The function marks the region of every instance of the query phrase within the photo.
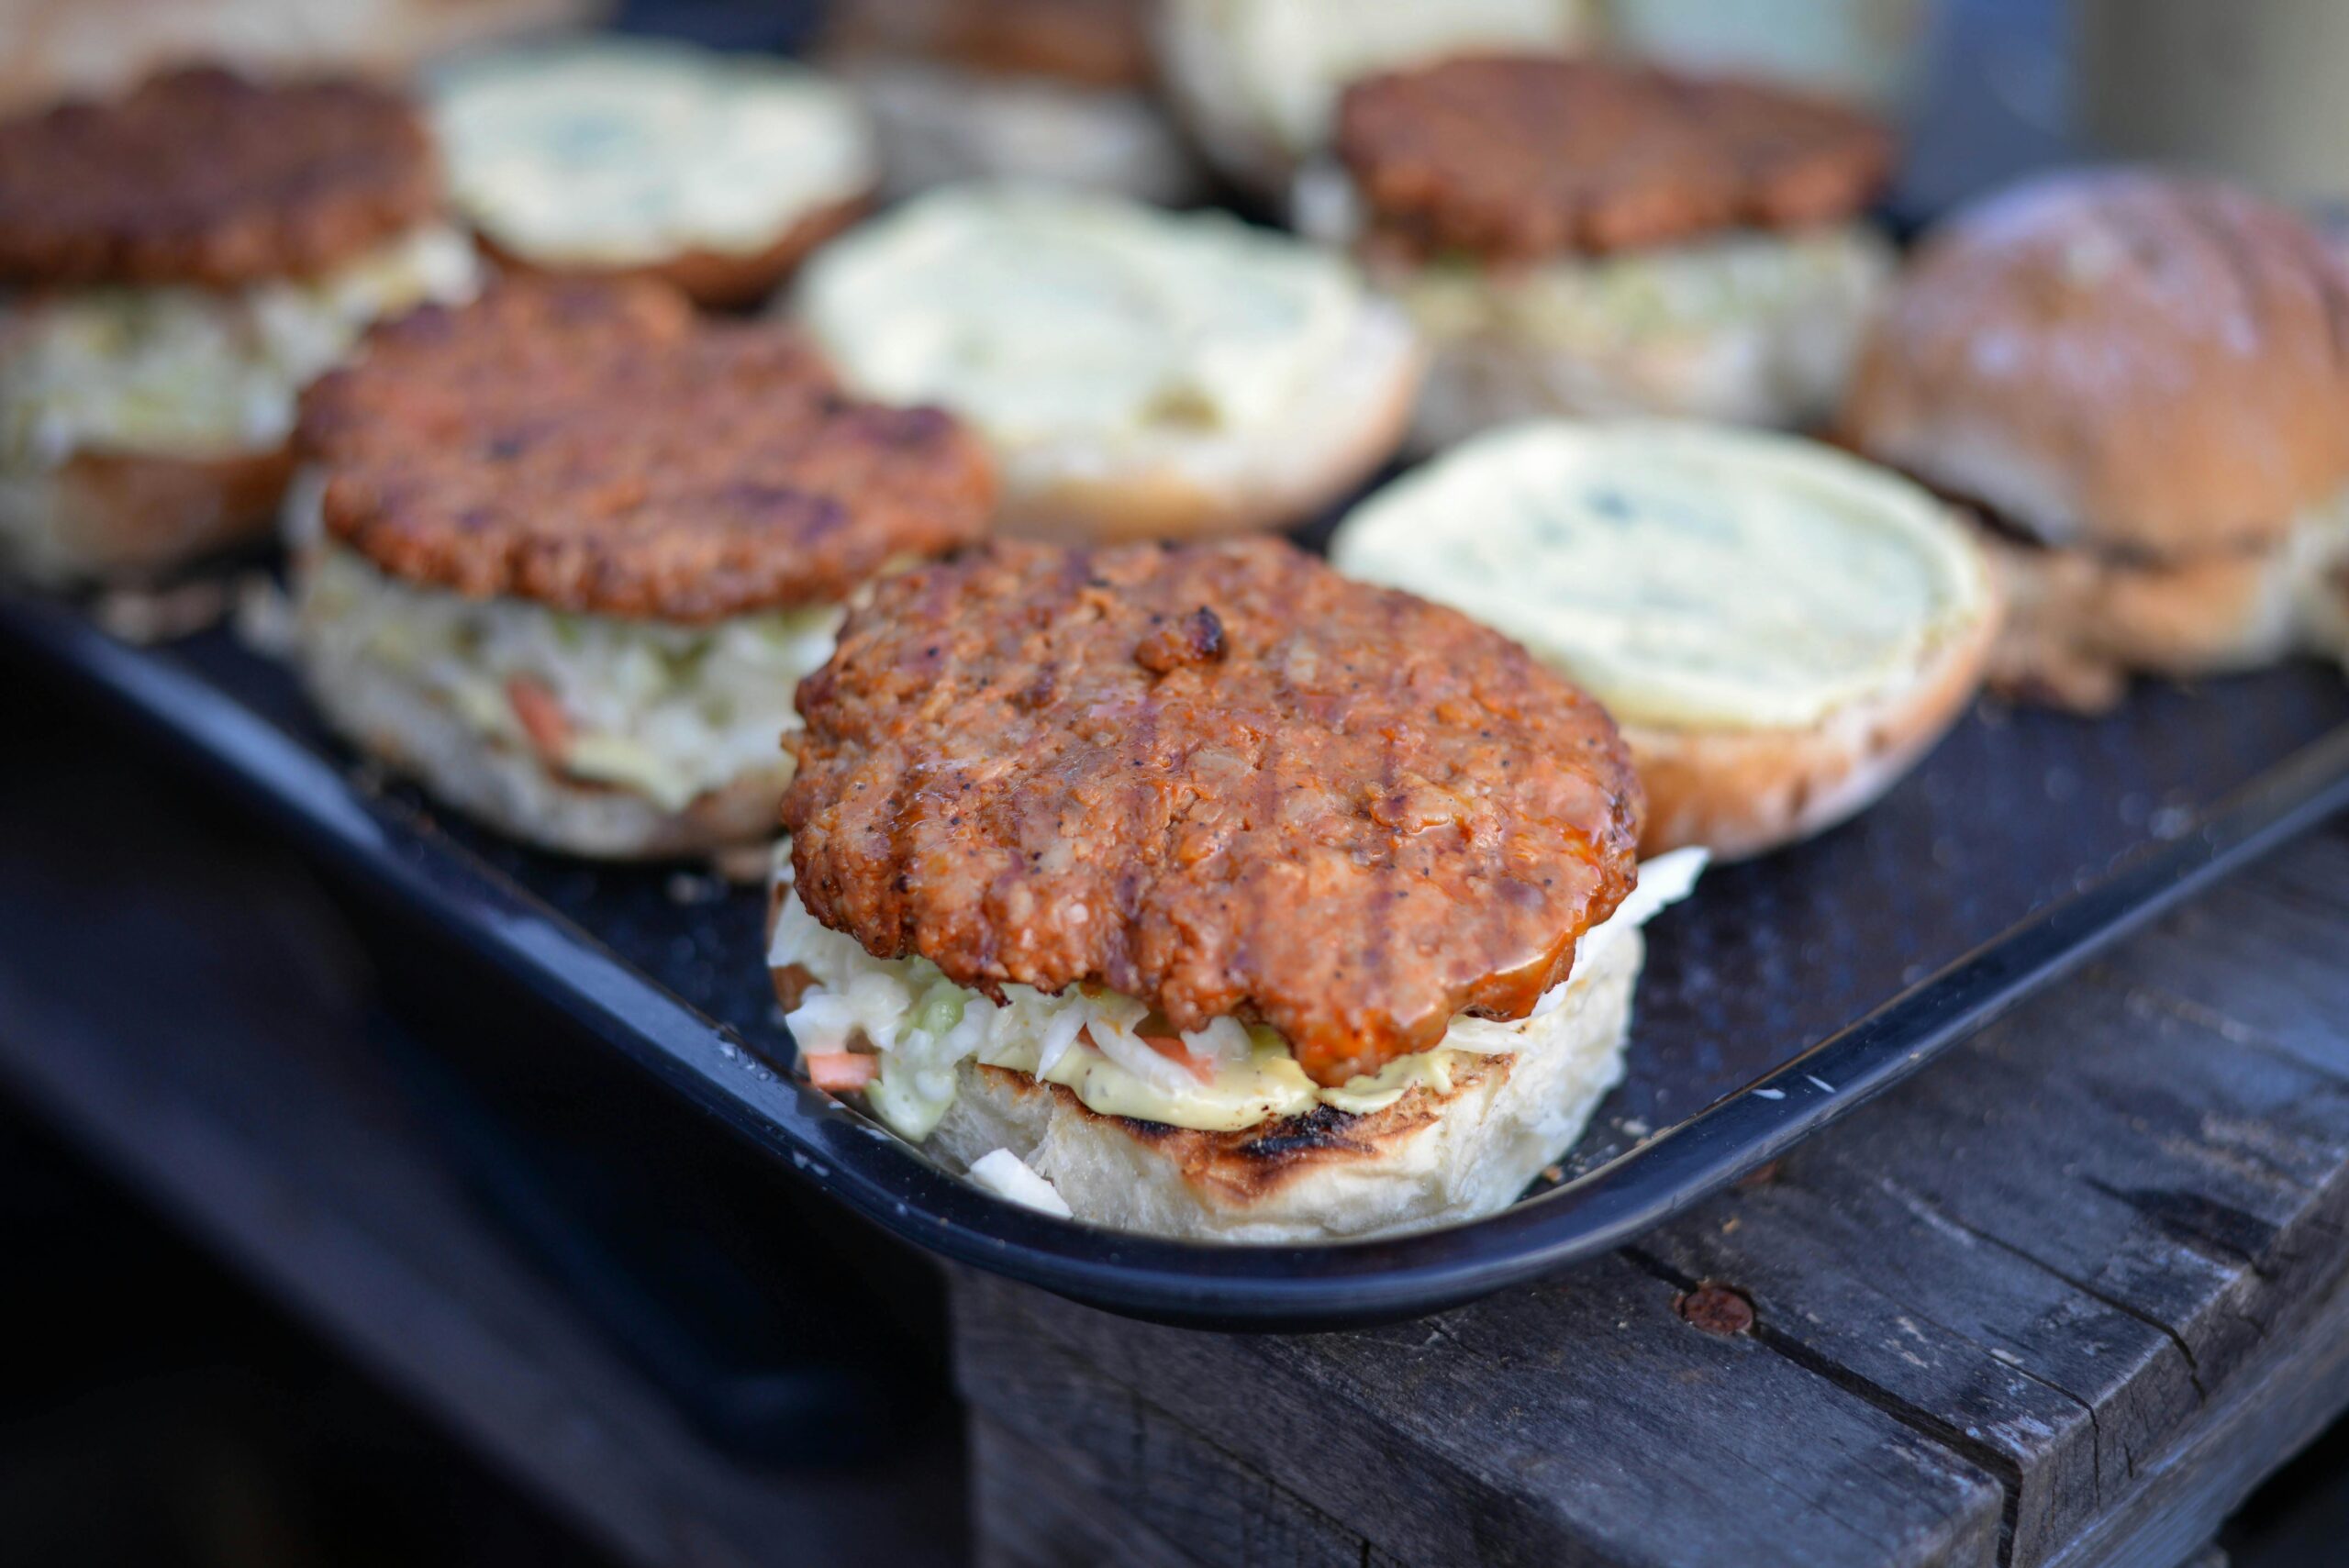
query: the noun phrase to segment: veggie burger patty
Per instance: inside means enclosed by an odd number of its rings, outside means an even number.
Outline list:
[[[880,406],[844,396],[805,341],[782,327],[698,318],[682,295],[660,284],[516,282],[461,308],[427,308],[374,332],[353,364],[321,380],[305,398],[297,448],[313,467],[290,525],[297,537],[295,642],[315,696],[343,731],[462,808],[540,843],[581,853],[630,858],[718,849],[769,836],[791,759],[778,749],[797,681],[828,656],[844,605],[873,574],[976,537],[992,500],[989,463],[977,441],[942,412]]]
[[[0,127],[0,283],[48,285],[190,284],[219,288],[327,271],[434,217],[440,202],[439,169],[427,132],[411,106],[395,92],[347,79],[261,85],[215,67],[162,73],[115,102],[72,101]]]
[[[323,379],[303,401],[302,454],[326,463],[325,523],[329,535],[398,578],[473,595],[505,595],[567,610],[694,623],[812,601],[836,601],[895,557],[939,552],[978,535],[992,500],[991,468],[976,439],[939,409],[891,407],[844,396],[818,354],[795,332],[769,324],[697,319],[682,295],[651,284],[551,284],[503,285],[467,308],[422,310],[373,334],[360,362]]]
[[[1520,1018],[1571,969],[1578,936],[1613,911],[1632,884],[1642,795],[1613,724],[1595,702],[1506,639],[1416,596],[1353,583],[1286,543],[1261,541],[1074,551],[1002,542],[885,581],[842,630],[838,655],[801,687],[797,777],[783,800],[798,897],[814,919],[884,959],[918,954],[952,983],[1000,999],[1003,986],[1112,988],[1185,1032],[1229,1019],[1277,1030],[1313,1082],[1334,1086],[1441,1040],[1457,1014]]]
[[[1729,80],[1705,81],[1598,61],[1550,56],[1464,57],[1356,83],[1342,99],[1337,145],[1370,210],[1374,233],[1423,256],[1455,248],[1494,261],[1658,245],[1734,226],[1788,228],[1845,218],[1864,206],[1886,179],[1894,151],[1887,132],[1861,114],[1782,89]]]

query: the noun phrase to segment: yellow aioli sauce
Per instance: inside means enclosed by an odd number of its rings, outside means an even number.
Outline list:
[[[1816,443],[1765,432],[1653,422],[1598,425],[1541,420],[1474,439],[1369,499],[1342,524],[1330,553],[1341,571],[1444,601],[1518,639],[1595,695],[1620,721],[1665,727],[1802,728],[1896,680],[1987,610],[1990,588],[1981,551],[1941,502],[1901,477]]]

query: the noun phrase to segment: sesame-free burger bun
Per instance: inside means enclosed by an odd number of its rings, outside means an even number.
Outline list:
[[[1951,495],[1977,501],[2043,543],[2165,558],[2276,544],[2349,477],[2349,275],[2306,223],[2280,206],[2215,183],[2122,172],[2048,175],[1961,213],[1926,242],[1865,343],[1840,427],[1851,445]]]
[[[1371,292],[1346,259],[1219,214],[1167,212],[1108,196],[1032,184],[985,183],[940,188],[861,227],[816,255],[795,287],[793,307],[849,387],[863,395],[945,406],[987,439],[1002,479],[996,532],[1069,543],[1194,538],[1297,525],[1343,497],[1401,442],[1424,362],[1417,336],[1400,308]]]
[[[840,200],[808,212],[768,246],[743,253],[695,246],[652,261],[611,266],[543,265],[511,251],[485,234],[478,238],[481,250],[504,273],[520,276],[552,276],[618,283],[653,282],[674,288],[701,306],[718,311],[748,308],[767,297],[816,248],[853,225],[869,212],[873,203],[865,196]]]
[[[1699,844],[1722,859],[1746,857],[1813,835],[1863,810],[1901,777],[1962,714],[1980,682],[1999,617],[1996,586],[1973,531],[1920,485],[1821,445],[1790,437],[1691,423],[1539,420],[1485,434],[1384,488],[1346,517],[1330,547],[1339,570],[1446,602],[1513,637],[1603,702],[1620,728],[1649,802],[1642,853]]]

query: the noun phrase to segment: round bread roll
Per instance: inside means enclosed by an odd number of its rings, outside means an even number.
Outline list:
[[[1190,538],[1292,526],[1341,499],[1395,450],[1408,423],[1421,369],[1416,340],[1399,308],[1369,294],[1344,260],[1219,215],[1164,213],[1104,196],[1041,186],[972,185],[938,190],[825,249],[796,289],[796,309],[850,387],[868,396],[944,405],[987,438],[1000,470],[999,532],[1072,542]]]
[[[680,804],[659,802],[628,787],[560,775],[526,744],[490,737],[378,660],[320,656],[311,638],[305,657],[306,690],[337,731],[362,751],[401,774],[423,781],[437,800],[507,836],[556,852],[615,861],[662,860],[712,853],[731,846],[765,844],[773,838],[775,805],[791,776],[787,761],[745,772]]]
[[[1851,445],[1951,495],[1980,501],[2043,543],[2163,558],[2277,544],[2295,529],[2303,512],[2349,484],[2349,273],[2307,225],[2285,208],[2221,185],[2123,172],[2049,176],[2006,193],[1960,215],[1928,239],[1865,344],[1840,423]]]
[[[711,307],[744,306],[763,298],[810,251],[864,212],[880,180],[879,156],[865,117],[849,90],[802,66],[667,41],[603,38],[473,57],[438,72],[430,82],[432,117],[448,162],[451,197],[489,253],[511,270],[607,279],[658,279]]]
[[[1176,111],[1208,161],[1231,182],[1267,200],[1284,200],[1298,165],[1327,144],[1338,95],[1348,82],[1375,72],[1473,51],[1502,50],[1558,50],[1584,42],[1591,28],[1584,0],[1452,0],[1446,5],[1361,5],[1353,0],[1168,0],[1160,9],[1156,45],[1161,73]]]
[[[1724,859],[1749,856],[1817,833],[1869,806],[1948,729],[1979,685],[1998,617],[1996,590],[1980,548],[1948,509],[1918,486],[1830,449],[1789,437],[1667,422],[1587,426],[1544,420],[1484,435],[1375,495],[1341,523],[1330,550],[1341,570],[1445,601],[1515,637],[1600,699],[1620,723],[1650,801],[1642,853],[1699,843]]]

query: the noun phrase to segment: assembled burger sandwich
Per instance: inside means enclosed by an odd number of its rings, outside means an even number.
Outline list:
[[[1992,656],[1991,679],[2011,692],[2084,710],[2110,706],[2135,670],[2184,676],[2257,666],[2339,633],[2339,565],[2349,547],[2349,271],[2299,216],[2251,195],[2210,183],[2121,171],[2044,176],[1960,212],[1928,238],[1866,340],[1840,422],[1846,443],[1966,505],[1982,521],[2010,605],[2007,628]]]
[[[863,1102],[892,1129],[1005,1190],[1022,1164],[1085,1221],[1168,1235],[1245,1240],[1321,1240],[1464,1218],[1503,1207],[1570,1143],[1617,1077],[1642,948],[1634,891],[1642,795],[1614,725],[1592,700],[1503,637],[1409,595],[1353,583],[1283,541],[1077,550],[1002,542],[885,581],[850,619],[834,659],[801,686],[796,775],[782,804],[793,851],[779,881],[770,960],[809,1078]]]
[[[287,442],[302,385],[340,360],[368,323],[425,301],[470,295],[477,273],[470,243],[441,220],[440,172],[419,116],[396,94],[355,81],[315,80],[261,85],[219,70],[188,69],[156,77],[116,100],[72,102],[0,126],[0,562],[39,580],[67,581],[155,574],[196,555],[266,534],[292,466]]]
[[[874,575],[976,537],[991,503],[991,472],[977,441],[937,409],[885,407],[847,397],[803,340],[775,325],[702,320],[675,291],[655,284],[510,282],[462,308],[430,307],[373,333],[354,364],[325,379],[304,398],[301,450],[311,466],[292,500],[294,652],[318,706],[359,747],[421,781],[440,798],[525,840],[584,854],[631,858],[717,851],[766,840],[791,763],[777,738],[793,724],[792,686],[828,657],[843,608]]]
[[[1891,171],[1892,142],[1881,128],[1854,109],[1764,83],[1681,77],[1642,66],[1549,55],[1477,55],[1367,78],[1349,86],[1339,106],[1334,167],[1308,171],[1297,190],[1300,225],[1356,248],[1375,281],[1407,305],[1432,355],[1414,435],[1429,450],[1497,424],[1539,416],[1668,415],[1795,428],[1832,411],[1868,309],[1891,272],[1891,248],[1860,216]]]

